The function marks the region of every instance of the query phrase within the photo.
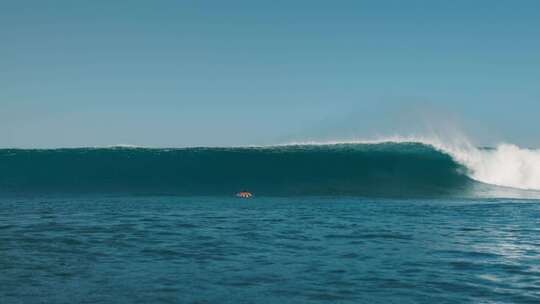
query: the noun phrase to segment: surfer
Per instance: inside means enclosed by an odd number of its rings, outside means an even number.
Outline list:
[[[241,191],[237,193],[236,196],[240,198],[248,198],[252,197],[252,193],[251,193],[247,191]]]

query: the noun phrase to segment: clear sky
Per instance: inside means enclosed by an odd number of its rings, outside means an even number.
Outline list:
[[[291,141],[373,137],[377,135],[406,134],[418,128],[425,117],[433,123],[444,120],[457,125],[482,145],[504,141],[532,147],[540,147],[540,0],[453,0],[298,1],[203,1],[125,1],[101,0],[83,1],[1,0],[0,5],[0,147],[63,147],[126,144],[175,147],[203,145],[271,144]]]

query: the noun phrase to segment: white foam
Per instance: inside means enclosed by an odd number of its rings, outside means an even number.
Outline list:
[[[474,149],[463,153],[462,151],[457,153],[450,150],[449,153],[454,159],[467,167],[470,171],[471,177],[476,180],[486,183],[502,186],[524,189],[536,190],[540,190],[540,150],[524,149],[512,144],[501,144],[492,149],[488,150],[484,149]]]

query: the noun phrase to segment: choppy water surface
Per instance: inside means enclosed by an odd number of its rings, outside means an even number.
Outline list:
[[[259,198],[253,199],[160,197],[156,198],[109,198],[26,200],[20,201],[4,199],[0,202],[0,303],[347,303],[540,303],[540,201],[480,200],[397,200],[342,198]]]

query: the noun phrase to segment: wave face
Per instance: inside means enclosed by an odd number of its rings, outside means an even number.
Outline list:
[[[307,144],[264,147],[155,149],[121,147],[41,150],[0,149],[0,196],[17,195],[100,194],[125,195],[231,195],[241,190],[248,190],[256,195],[271,196],[310,195],[337,195],[399,197],[421,197],[472,196],[476,195],[493,196],[496,188],[486,184],[527,189],[540,189],[540,158],[538,152],[523,150],[513,146],[501,146],[494,149],[479,149],[468,147],[443,145],[438,142],[414,142],[393,140],[393,142]],[[507,190],[501,192],[502,187],[498,192],[506,196],[516,196]]]
[[[4,194],[66,194],[89,193],[130,194],[217,195],[230,195],[245,188],[257,195],[344,195],[379,196],[434,196],[461,193],[469,188],[471,181],[464,173],[466,169],[448,155],[422,143],[381,143],[377,144],[352,144],[235,148],[207,148],[161,149],[127,148],[37,150],[0,150],[0,192]]]

